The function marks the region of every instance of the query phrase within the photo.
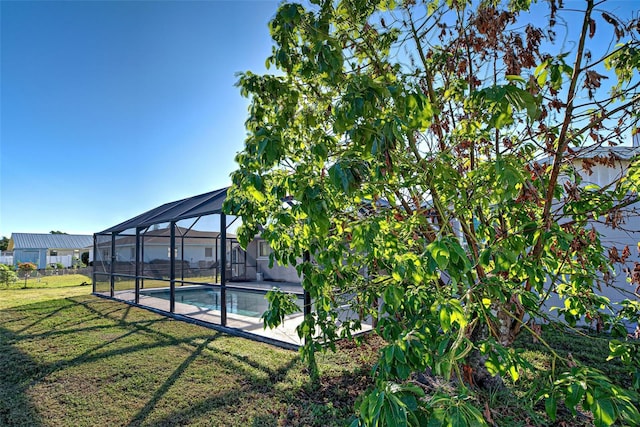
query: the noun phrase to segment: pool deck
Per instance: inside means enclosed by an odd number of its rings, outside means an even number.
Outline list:
[[[276,328],[264,328],[262,319],[233,313],[227,313],[227,321],[224,329],[231,333],[237,331],[244,335],[254,336],[255,339],[290,348],[296,348],[304,343],[298,336],[296,329],[301,323],[303,319],[303,313],[299,312],[285,317],[283,324]],[[113,298],[145,308],[149,308],[164,314],[170,315],[180,320],[194,320],[198,323],[203,322],[203,326],[221,327],[221,320],[220,311],[200,307],[176,301],[174,312],[170,313],[170,304],[168,300],[141,294],[139,298],[139,303],[135,304],[135,290],[124,290],[116,291]],[[227,282],[227,289],[261,290],[265,292],[277,286],[284,291],[301,295],[303,290],[302,286],[298,283],[264,281],[260,282],[254,281],[250,282]],[[340,318],[345,319],[355,315],[346,307]],[[361,332],[371,330],[371,324],[363,323]],[[177,287],[176,289],[197,288],[203,285]],[[96,295],[111,298],[108,294],[98,293]],[[147,291],[151,289],[160,290],[169,288],[145,288]]]

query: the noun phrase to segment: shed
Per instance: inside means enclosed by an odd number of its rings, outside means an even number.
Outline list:
[[[71,267],[75,260],[79,260],[83,252],[88,252],[93,244],[93,239],[91,235],[64,234],[13,233],[12,234],[8,246],[8,250],[13,252],[13,259],[14,265],[24,262],[31,262],[37,265],[38,269],[45,269],[47,265],[60,263],[65,267]]]

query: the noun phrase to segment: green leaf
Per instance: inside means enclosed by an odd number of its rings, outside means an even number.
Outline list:
[[[295,295],[283,292],[280,288],[273,288],[272,290],[268,291],[265,297],[269,303],[269,308],[264,312],[262,316],[264,324],[264,328],[275,328],[283,323],[285,316],[292,314],[300,310],[296,302],[297,297]]]
[[[607,398],[603,399],[597,399],[591,407],[591,409],[594,415],[594,424],[598,427],[604,426],[608,426],[612,425],[615,421],[616,417],[615,409],[611,399]]]
[[[557,412],[557,402],[555,397],[554,396],[550,396],[545,399],[545,410],[547,414],[552,421],[555,421]]]
[[[450,251],[446,244],[441,241],[436,241],[431,243],[427,246],[427,250],[430,252],[432,257],[436,262],[441,270],[445,270],[449,263]]]
[[[548,72],[548,67],[551,62],[551,59],[547,59],[537,66],[533,73],[534,77],[536,77],[538,85],[542,88],[544,86],[547,80]]]
[[[388,286],[385,290],[383,294],[383,300],[385,304],[389,306],[391,310],[395,311],[399,308],[402,303],[403,299],[403,292],[401,288],[397,286]]]
[[[565,402],[568,408],[575,414],[575,407],[579,404],[583,397],[585,392],[584,388],[580,385],[576,383],[568,385],[568,391],[565,397]]]
[[[459,300],[453,299],[449,299],[449,307],[451,308],[450,319],[450,323],[457,323],[463,329],[467,324],[467,320],[465,316],[464,311],[461,304]]]
[[[482,266],[486,267],[488,266],[491,259],[491,250],[488,248],[486,248],[481,251],[479,258],[479,261]]]
[[[264,194],[253,186],[247,186],[246,190],[258,203],[264,202],[266,199]]]
[[[441,327],[444,332],[448,332],[450,330],[451,326],[451,318],[450,313],[448,307],[444,306],[440,309],[439,315],[440,323]]]
[[[284,4],[279,12],[279,13],[284,19],[291,22],[295,20],[295,19],[299,17],[299,14],[298,5],[294,4]]]
[[[521,83],[526,83],[526,80],[522,77],[518,75],[507,75],[505,76],[508,81],[520,82]]]
[[[514,382],[518,381],[519,377],[517,366],[513,365],[509,366],[509,373]]]

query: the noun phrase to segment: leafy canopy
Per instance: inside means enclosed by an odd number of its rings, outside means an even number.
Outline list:
[[[248,134],[226,203],[227,212],[242,216],[239,239],[246,245],[259,231],[271,246],[276,262],[296,266],[315,305],[298,330],[305,341],[303,352],[314,372],[314,353],[361,329],[363,319],[371,319],[376,333],[386,340],[375,369],[376,386],[355,409],[363,425],[418,424],[426,412],[436,424],[483,424],[482,413],[461,396],[477,387],[493,387],[505,376],[517,381],[526,364],[511,346],[522,329],[538,330],[534,320],[548,317],[545,305],[552,294],[561,298],[560,316],[571,326],[586,316],[624,336],[622,317],[638,316],[638,300],[625,302],[621,311],[598,291],[610,276],[611,266],[592,221],[620,215],[637,201],[640,164],[634,158],[623,178],[603,186],[584,186],[575,164],[582,148],[623,143],[637,117],[640,54],[637,21],[623,22],[589,0],[565,10],[560,2],[501,1],[315,0],[306,5],[284,2],[269,25],[275,46],[266,64],[278,71],[274,74],[241,73],[237,86],[251,101],[246,126]],[[557,371],[539,393],[552,420],[561,397],[572,412],[578,404],[593,411],[598,426],[638,415],[636,394],[613,385],[599,372],[558,356]],[[457,397],[444,394],[424,399],[424,390],[406,381],[425,371],[452,381],[465,391]],[[283,293],[270,294],[269,325],[277,324],[289,306]],[[619,354],[635,345],[621,340]]]

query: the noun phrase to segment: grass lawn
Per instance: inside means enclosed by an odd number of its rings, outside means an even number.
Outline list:
[[[199,425],[224,426],[344,425],[352,412],[356,390],[367,385],[367,360],[342,354],[322,360],[324,382],[320,388],[312,391],[308,385],[308,376],[296,353],[240,338],[231,337],[209,329],[177,321],[120,303],[88,295],[91,290],[87,285],[38,289],[0,289],[0,426],[126,426]]]
[[[320,357],[321,383],[316,389],[309,385],[307,372],[297,353],[244,339],[232,337],[209,329],[166,318],[148,311],[90,295],[91,286],[77,286],[84,278],[68,279],[67,284],[50,282],[38,289],[0,288],[0,426],[172,426],[176,425],[241,426],[327,426],[349,424],[355,397],[370,385],[369,375],[376,347],[368,343],[360,350],[346,345],[337,353]],[[539,372],[530,374],[504,392],[485,396],[491,416],[497,425],[521,426],[532,425],[590,425],[589,414],[574,419],[565,412],[555,424],[546,419],[543,404],[534,405],[528,394],[537,376],[543,376],[551,363],[551,357],[540,347],[524,336],[518,346]],[[551,338],[558,351],[603,369],[623,384],[629,379],[617,364],[606,362],[607,340],[602,337],[573,335],[547,328],[544,333]]]
[[[90,277],[78,274],[72,274],[70,275],[44,276],[37,278],[29,278],[25,287],[25,279],[20,279],[7,287],[0,285],[0,310],[43,301],[91,294],[92,290]],[[85,282],[88,285],[80,285]]]

